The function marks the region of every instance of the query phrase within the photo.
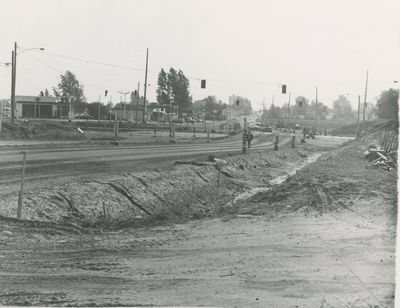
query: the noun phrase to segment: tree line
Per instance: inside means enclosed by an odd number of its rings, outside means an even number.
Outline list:
[[[237,101],[230,105],[225,104],[214,96],[209,96],[201,100],[194,102],[190,93],[190,85],[189,80],[182,71],[171,68],[166,72],[163,68],[159,73],[156,93],[158,103],[167,108],[167,112],[177,112],[181,117],[183,113],[195,113],[204,112],[206,119],[225,119],[228,112],[240,114],[249,114],[251,111],[251,103],[247,98],[236,96]],[[98,109],[99,102],[88,103],[84,94],[84,87],[70,70],[60,75],[60,81],[57,87],[53,87],[54,96],[58,98],[62,102],[67,103],[71,97],[76,112],[82,112],[87,109],[90,115],[97,119]],[[296,118],[315,119],[316,109],[316,104],[314,100],[310,101],[303,96],[298,96],[290,107],[286,103],[281,107],[273,105],[268,109],[264,111],[263,117],[272,118],[287,118],[288,114],[290,118]],[[368,103],[366,110],[366,115],[367,119],[374,115],[382,119],[398,119],[398,112],[399,90],[390,88],[381,92],[375,105]],[[329,115],[335,119],[344,120],[357,119],[357,110],[353,110],[350,102],[346,95],[340,95],[333,103],[332,108],[327,107],[323,102],[318,102],[317,111],[319,119],[326,119]],[[107,117],[113,107],[110,103],[106,105],[100,103],[101,117]],[[39,96],[49,96],[49,91],[46,89],[40,92]]]
[[[298,96],[295,100],[294,104],[288,105],[287,103],[280,107],[272,104],[269,109],[266,109],[263,114],[263,118],[277,119],[290,117],[296,119],[315,119],[317,114],[318,119],[324,120],[327,119],[348,120],[357,119],[358,115],[358,109],[353,109],[351,103],[346,95],[340,95],[333,103],[331,109],[322,102],[318,102],[317,107],[314,99],[310,101],[303,96]],[[399,90],[391,89],[387,90],[383,90],[377,100],[377,104],[367,103],[366,108],[366,119],[370,119],[375,116],[381,119],[398,119],[398,112]],[[363,103],[361,103],[360,112],[360,117],[362,117],[363,109]]]

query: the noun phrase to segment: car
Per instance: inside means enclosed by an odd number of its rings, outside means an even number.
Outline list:
[[[80,113],[82,114],[76,114],[75,117],[77,119],[84,119],[89,120],[87,119],[92,119],[94,118],[90,115],[85,113]]]
[[[183,124],[184,122],[185,121],[181,118],[176,118],[172,120],[172,123],[176,123]]]

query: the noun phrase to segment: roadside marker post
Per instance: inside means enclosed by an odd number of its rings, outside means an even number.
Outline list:
[[[248,136],[247,133],[247,118],[244,118],[244,126],[242,138],[242,152],[243,154],[246,153],[246,145]]]
[[[21,153],[23,156],[22,176],[21,179],[21,188],[19,192],[18,199],[17,218],[21,219],[22,209],[23,194],[24,186],[25,169],[26,155],[26,151],[21,151]]]
[[[278,150],[279,142],[279,140],[280,138],[278,134],[275,138],[275,142],[274,149],[276,152]]]

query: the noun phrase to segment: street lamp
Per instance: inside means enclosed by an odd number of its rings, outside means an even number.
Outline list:
[[[16,41],[14,45],[14,49],[12,52],[12,69],[11,90],[11,123],[14,124],[15,116],[15,110],[16,106],[15,99],[16,77],[16,65],[17,55],[27,51],[34,50],[46,50],[42,47],[38,48],[32,48],[24,49],[19,53],[17,53],[17,45]]]
[[[124,106],[123,111],[124,119],[126,119],[126,95],[132,92],[130,91],[125,91],[127,92],[121,91],[117,92],[120,94],[123,94],[124,96]]]

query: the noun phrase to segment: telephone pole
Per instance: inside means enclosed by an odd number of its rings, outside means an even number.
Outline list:
[[[15,99],[16,79],[16,66],[17,44],[15,41],[14,45],[14,49],[12,52],[12,73],[11,92],[11,122],[13,125],[15,121],[15,117],[16,105]]]
[[[101,106],[100,105],[101,99],[101,95],[99,95],[98,110],[98,120],[100,120],[100,110]]]
[[[290,112],[290,104],[291,92],[289,92],[288,107],[288,116],[287,114],[288,121],[288,125],[287,125],[289,128],[289,124]]]
[[[358,95],[358,111],[357,126],[357,139],[359,138],[360,134],[360,103],[361,105],[360,99],[361,101],[360,95]]]
[[[318,87],[316,87],[316,108],[315,123],[315,129],[317,129],[317,125],[318,109]]]
[[[143,123],[145,122],[145,118],[146,104],[146,99],[147,85],[147,81],[148,65],[148,49],[147,47],[146,54],[146,63],[145,76],[144,93],[144,99],[143,116]]]
[[[140,82],[138,82],[137,92],[136,103],[136,125],[138,122],[138,110],[140,94]]]
[[[366,98],[367,100],[367,96],[368,80],[369,71],[367,68],[366,81],[365,89],[364,100],[363,113],[362,128],[365,129],[365,114],[367,103]]]

